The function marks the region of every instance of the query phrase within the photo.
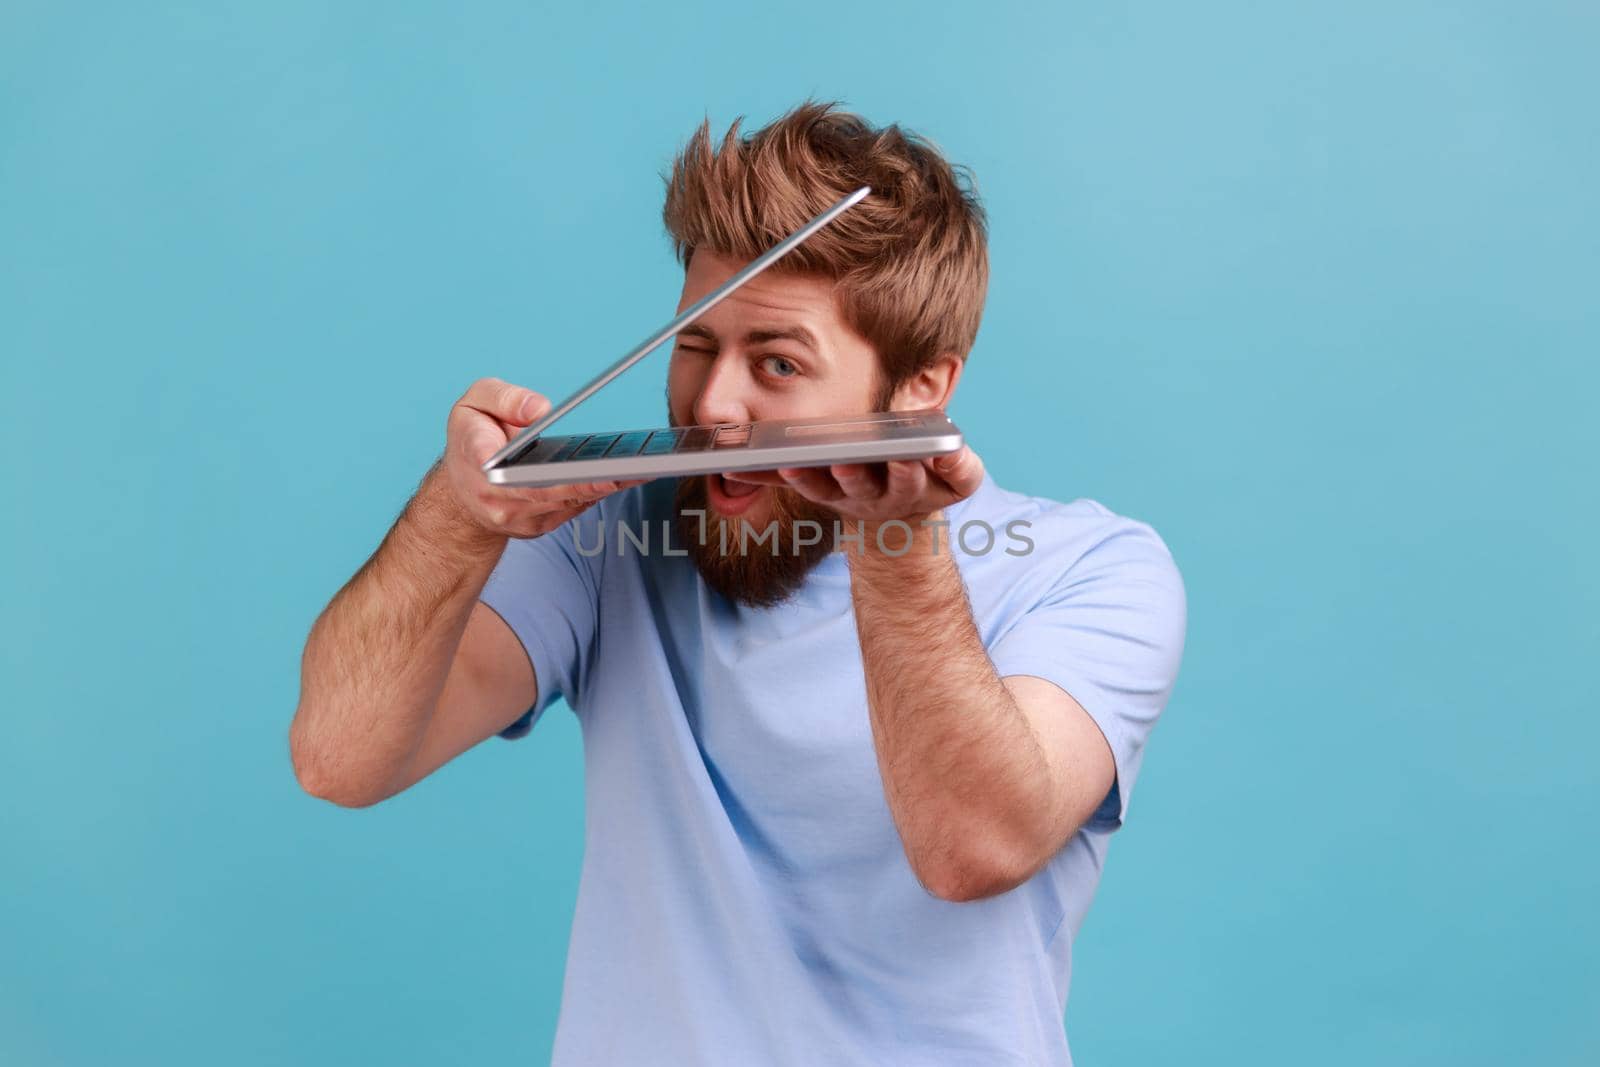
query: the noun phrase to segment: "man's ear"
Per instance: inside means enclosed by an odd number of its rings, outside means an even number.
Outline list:
[[[940,355],[932,364],[921,369],[897,387],[889,405],[890,411],[904,411],[930,409],[944,410],[952,397],[964,366],[964,361],[953,354]]]

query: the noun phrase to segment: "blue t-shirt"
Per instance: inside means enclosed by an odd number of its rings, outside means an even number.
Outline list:
[[[876,758],[845,558],[837,551],[811,572],[793,600],[766,610],[735,605],[706,587],[689,557],[661,551],[674,496],[672,479],[659,480],[615,494],[543,537],[511,541],[481,596],[521,638],[540,690],[533,708],[500,736],[521,737],[556,698],[564,698],[581,723],[585,765],[586,843],[553,1058],[554,1064],[894,1065],[1071,1063],[1063,1023],[1073,941],[1100,877],[1109,835],[1123,821],[1146,741],[1174,683],[1186,629],[1184,586],[1166,546],[1150,528],[1085,499],[1065,504],[1002,490],[987,475],[976,494],[946,510],[951,534],[972,523],[955,554],[979,632],[1000,677],[1024,673],[1052,681],[1077,699],[1104,732],[1116,761],[1116,784],[1092,820],[1028,882],[997,896],[959,904],[934,897],[915,879],[892,820]]]

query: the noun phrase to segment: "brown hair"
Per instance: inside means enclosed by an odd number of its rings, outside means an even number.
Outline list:
[[[808,101],[756,132],[740,137],[737,119],[714,149],[707,120],[675,159],[668,176],[663,218],[684,268],[697,247],[744,261],[755,257],[852,190],[870,184],[873,193],[771,268],[831,277],[843,319],[877,349],[883,377],[880,401],[886,401],[893,388],[946,352],[964,360],[975,341],[987,288],[986,222],[969,169],[950,164],[930,142],[893,124],[879,129],[834,104]]]

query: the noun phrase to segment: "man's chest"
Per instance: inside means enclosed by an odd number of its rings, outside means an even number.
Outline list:
[[[749,851],[790,872],[861,864],[876,865],[900,847],[883,792],[867,701],[860,647],[846,589],[844,598],[821,599],[770,612],[706,611],[641,613],[619,622],[603,643],[591,698],[596,710],[630,707],[623,717],[608,709],[607,717],[634,718],[639,732],[614,724],[631,735],[613,742],[665,744],[669,736],[686,777],[706,776]]]

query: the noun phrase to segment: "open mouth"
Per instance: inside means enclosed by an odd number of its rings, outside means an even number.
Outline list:
[[[750,495],[761,488],[760,484],[730,480],[719,473],[716,477],[720,480],[720,487],[725,494],[731,497],[738,498]]]
[[[759,484],[729,480],[721,474],[711,474],[706,476],[710,502],[718,513],[730,516],[741,513],[751,506],[758,497],[759,491],[766,487]]]

